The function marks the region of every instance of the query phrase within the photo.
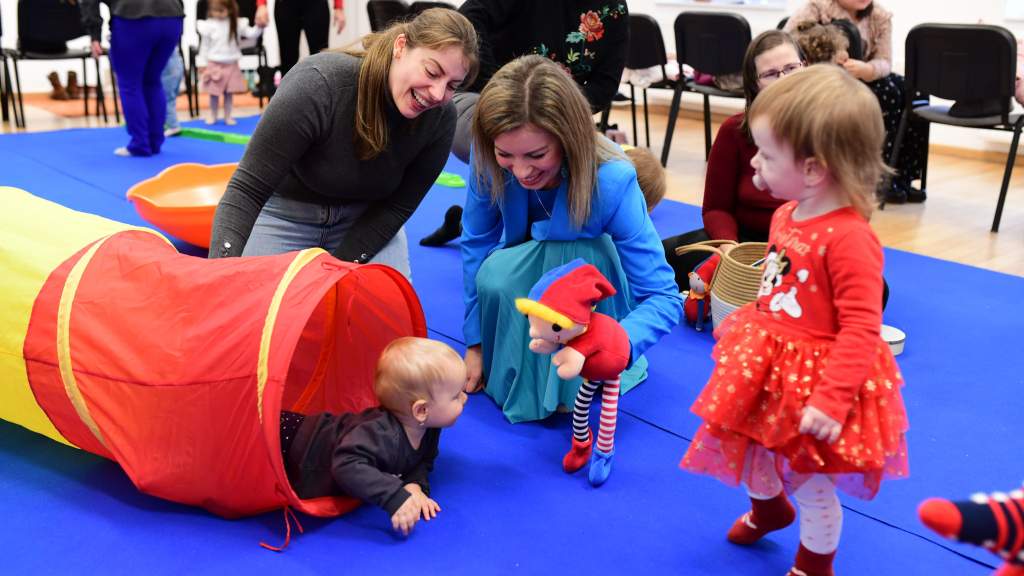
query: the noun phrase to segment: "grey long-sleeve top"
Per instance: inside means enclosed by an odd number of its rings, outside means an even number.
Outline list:
[[[183,0],[101,0],[107,4],[113,16],[128,19],[138,19],[148,17],[184,17]],[[99,9],[100,0],[79,0],[82,22],[84,27],[92,39],[96,41],[100,41],[103,21]]]
[[[346,234],[334,255],[344,261],[365,263],[374,257],[393,237],[418,206],[444,166],[450,151],[457,116],[451,103],[425,112],[411,121],[401,116],[388,92],[386,107],[389,136],[388,148],[372,160],[358,160],[353,140],[360,59],[343,53],[325,52],[306,58],[288,72],[263,115],[217,209],[211,239],[210,257],[240,256],[257,217],[267,200],[274,194],[318,204],[370,203]]]

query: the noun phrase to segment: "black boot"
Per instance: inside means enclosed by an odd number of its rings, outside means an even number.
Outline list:
[[[442,246],[460,236],[462,231],[461,225],[462,211],[462,207],[458,205],[453,205],[447,211],[444,217],[444,222],[439,228],[429,235],[423,238],[419,242],[420,245],[434,247]]]

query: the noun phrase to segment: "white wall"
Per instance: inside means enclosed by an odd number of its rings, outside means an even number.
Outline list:
[[[924,0],[886,0],[879,2],[894,12],[894,70],[902,71],[904,58],[903,39],[913,26],[926,22],[972,23],[979,21],[1006,26],[1016,35],[1024,35],[1024,21],[1008,21],[1005,17],[1007,0],[974,0],[967,2]],[[779,20],[803,4],[803,0],[787,0],[785,9],[760,6],[745,7],[696,3],[689,0],[628,0],[631,12],[650,14],[659,20],[668,50],[674,51],[673,24],[676,15],[683,10],[726,10],[740,13],[750,21],[753,34],[775,27]],[[935,126],[931,132],[932,143],[986,150],[1006,150],[1009,140],[1009,134]],[[339,36],[332,27],[330,47],[338,47],[354,41],[370,30],[365,0],[346,0],[345,5],[347,26]],[[45,77],[50,70],[58,70],[64,79],[67,70],[79,69],[75,61],[59,62],[25,62],[21,68],[21,77],[27,92],[47,91],[49,87]],[[16,46],[16,0],[6,0],[0,5],[4,26],[3,46]],[[195,2],[186,0],[185,44],[194,43]],[[265,32],[265,43],[272,65],[278,61],[276,33],[272,24]],[[739,105],[738,101],[713,99],[714,106],[724,109],[732,109]],[[685,95],[684,104],[696,107],[698,101],[691,95]],[[71,42],[71,47],[88,45],[85,38]],[[463,0],[448,0],[459,6]],[[275,0],[269,0],[271,12]],[[104,19],[108,20],[104,4]]]

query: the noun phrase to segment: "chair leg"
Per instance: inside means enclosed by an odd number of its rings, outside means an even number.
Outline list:
[[[87,77],[87,58],[82,58],[82,81],[83,87],[82,92],[84,115],[87,119],[89,115],[88,106],[88,91],[87,84],[88,86]],[[99,101],[97,101],[97,116],[99,113]]]
[[[26,128],[26,122],[23,101],[22,84],[21,86],[19,70],[18,60],[15,56],[13,59],[14,75],[15,83],[17,87],[17,101],[16,126],[22,128]],[[17,117],[20,117],[20,123],[18,123]]]
[[[661,158],[661,164],[667,167],[667,161],[670,149],[673,134],[680,105],[682,89],[682,85],[678,83],[674,90],[673,97],[669,112],[668,121]]]
[[[608,127],[608,122],[611,106],[611,102],[601,111],[601,117],[599,125],[599,131],[603,134],[607,131]]]
[[[923,130],[925,137],[925,146],[921,176],[920,181],[921,179],[920,190],[925,191],[927,187],[927,178],[929,159],[928,143],[930,142],[930,123],[925,123]]]
[[[1015,162],[1022,126],[1024,119],[1017,122],[1010,148],[1004,173],[1003,179],[991,230],[993,232],[998,232],[1006,195]]]
[[[10,121],[9,102],[10,81],[7,67],[7,59],[5,54],[0,53],[0,82],[0,117],[4,123]]]
[[[647,89],[643,89],[643,108],[644,112],[645,130],[646,146],[649,150],[650,146],[650,136],[649,121],[648,110],[647,93]]]
[[[636,109],[635,86],[630,82],[630,102],[632,125],[633,145],[638,145],[637,119],[636,114]]]
[[[121,124],[121,119],[119,105],[119,99],[115,71],[111,65],[111,81],[112,97],[115,114],[115,119],[118,124]]]
[[[709,99],[709,97],[706,93],[703,97],[704,132],[705,142],[705,161],[707,162],[710,156],[711,142],[711,117]]]

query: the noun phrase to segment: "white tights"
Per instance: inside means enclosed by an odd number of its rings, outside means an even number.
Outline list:
[[[804,547],[810,551],[819,554],[828,554],[836,550],[841,536],[843,514],[833,481],[826,474],[813,474],[793,494],[798,506],[800,519],[800,540]],[[769,500],[783,492],[783,485],[774,465],[774,456],[769,452],[758,445],[747,450],[744,469],[744,483],[751,498],[759,500]],[[758,491],[751,490],[750,486],[758,486]]]

